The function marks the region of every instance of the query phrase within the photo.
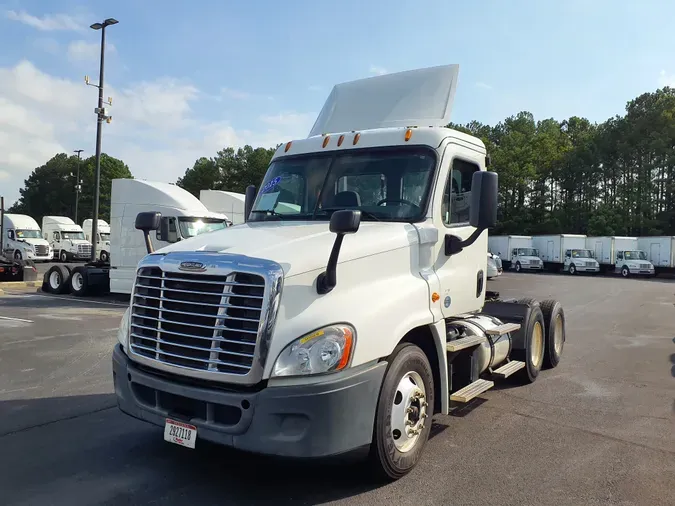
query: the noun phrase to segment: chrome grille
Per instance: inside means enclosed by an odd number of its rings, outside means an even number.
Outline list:
[[[650,264],[640,264],[639,268],[642,269],[649,269],[651,268]]]
[[[49,250],[48,246],[44,245],[35,245],[34,248],[35,248],[35,252],[37,256],[44,256],[48,255],[49,251]]]
[[[586,267],[592,267],[594,266],[594,262],[590,261],[586,261],[585,264]]]
[[[540,265],[540,260],[532,260],[530,261],[531,265]]]
[[[77,248],[78,255],[83,256],[90,256],[91,254],[91,245],[87,244],[79,244],[78,243]]]
[[[133,297],[130,336],[130,345],[134,353],[158,362],[191,369],[241,375],[247,374],[252,368],[262,312],[265,282],[263,277],[253,274],[235,272],[225,276],[165,272],[159,267],[143,267],[138,270]]]

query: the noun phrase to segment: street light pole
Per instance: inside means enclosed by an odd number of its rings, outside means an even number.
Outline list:
[[[81,189],[80,184],[80,169],[81,155],[82,149],[74,150],[74,153],[77,153],[78,158],[76,176],[75,193],[76,191],[75,204],[75,213],[74,211],[75,219],[75,223],[78,223],[78,208],[79,194]]]
[[[102,23],[96,23],[89,26],[95,30],[101,30],[100,70],[98,88],[98,105],[95,111],[97,115],[96,154],[94,210],[92,222],[92,247],[90,259],[93,263],[96,259],[96,251],[98,239],[98,222],[100,189],[100,167],[101,147],[102,123],[104,120],[110,122],[111,116],[106,116],[106,112],[103,107],[104,103],[103,99],[104,73],[105,37],[105,30],[107,26],[113,25],[119,22],[113,18],[108,18]],[[87,83],[88,85],[88,78],[86,78]]]

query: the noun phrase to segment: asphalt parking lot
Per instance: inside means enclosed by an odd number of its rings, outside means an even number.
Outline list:
[[[535,383],[527,386],[503,385],[484,393],[478,407],[453,416],[437,416],[423,459],[409,476],[386,486],[369,481],[358,460],[291,462],[244,454],[198,441],[196,451],[164,443],[161,430],[120,414],[112,394],[110,355],[124,305],[36,294],[0,296],[0,502],[4,505],[193,504],[391,504],[610,505],[674,505],[675,497],[675,285],[673,281],[516,274],[508,273],[488,284],[506,296],[556,297],[563,302],[567,316],[567,339],[562,363],[554,370],[543,372]]]

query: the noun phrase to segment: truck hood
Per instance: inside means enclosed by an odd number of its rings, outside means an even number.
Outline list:
[[[237,225],[223,230],[208,233],[172,244],[156,251],[160,253],[200,251],[236,254],[275,261],[282,266],[286,277],[297,275],[326,267],[336,235],[329,231],[329,222],[256,222]],[[413,224],[404,223],[362,222],[357,233],[345,236],[340,253],[339,263],[346,262],[419,243],[418,230]]]
[[[45,246],[49,246],[49,242],[44,239],[32,238],[25,238],[27,239],[23,239],[19,240],[21,241],[34,246],[40,245]]]

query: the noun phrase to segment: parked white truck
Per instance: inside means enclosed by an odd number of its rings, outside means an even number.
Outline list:
[[[73,260],[85,261],[90,259],[92,245],[85,237],[83,229],[69,218],[61,216],[44,216],[42,220],[42,231],[44,239],[48,241],[54,253],[54,258],[64,263]]]
[[[553,300],[500,301],[494,293],[486,294],[487,228],[495,226],[497,205],[497,173],[487,171],[488,157],[480,139],[446,128],[459,69],[453,65],[375,77],[335,86],[308,137],[288,142],[277,148],[259,191],[247,190],[247,223],[189,239],[153,252],[151,232],[160,226],[162,215],[151,211],[137,215],[136,227],[144,232],[150,253],[138,264],[131,302],[122,319],[112,360],[117,406],[127,414],[163,428],[165,440],[193,449],[201,438],[248,451],[291,457],[319,457],[369,446],[373,469],[395,480],[414,468],[430,435],[432,415],[451,411],[494,386],[494,380],[516,374],[525,382],[534,382],[543,366],[554,367],[560,359],[565,339],[565,320],[561,305]],[[470,191],[469,218],[454,212],[451,186],[453,178]]]
[[[643,251],[646,255],[647,259],[655,267],[655,274],[662,273],[670,273],[675,272],[675,236],[651,236],[647,237],[638,237],[638,250]]]
[[[52,260],[53,252],[48,241],[43,238],[39,225],[33,218],[27,215],[8,213],[3,213],[3,230],[5,235],[3,243],[4,255],[8,258],[12,258],[17,261],[26,260],[30,260],[38,262],[43,261],[47,262]]]
[[[533,237],[533,243],[540,253],[546,269],[566,272],[573,275],[579,272],[583,272],[596,273],[600,272],[600,264],[595,260],[593,252],[586,247],[586,235],[576,234],[555,234],[553,235],[541,235]]]
[[[245,195],[239,193],[220,190],[201,190],[199,200],[209,211],[221,214],[227,216],[230,225],[237,225],[245,222],[244,211]]]
[[[501,257],[505,269],[513,268],[518,272],[525,270],[534,270],[539,271],[543,270],[543,263],[536,248],[533,245],[532,237],[516,235],[494,236],[488,235],[488,247],[490,252]]]
[[[97,251],[96,258],[100,259],[103,262],[108,262],[110,258],[110,253],[111,243],[110,239],[111,233],[111,227],[107,222],[101,219],[98,219],[97,228],[98,235],[97,240]],[[88,219],[83,222],[82,228],[85,234],[86,239],[91,242],[92,225],[93,221],[92,219]]]
[[[185,190],[173,184],[133,179],[113,179],[111,193],[110,256],[110,262],[101,262],[79,266],[71,270],[66,266],[54,266],[46,273],[44,286],[45,290],[55,293],[70,292],[79,296],[93,293],[110,292],[118,294],[131,294],[138,263],[147,253],[145,243],[141,234],[134,228],[135,218],[140,213],[151,209],[162,213],[162,223],[154,238],[158,246],[166,246],[200,234],[222,229],[226,227],[226,216],[211,212],[195,197]],[[105,229],[99,219],[98,229],[102,235]]]
[[[638,248],[638,237],[602,236],[597,237],[587,237],[586,242],[586,247],[594,252],[595,258],[605,269],[619,273],[624,277],[628,277],[631,275],[642,275],[653,276],[655,273],[654,267],[648,259],[646,253]]]

